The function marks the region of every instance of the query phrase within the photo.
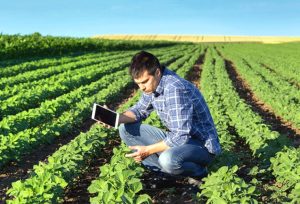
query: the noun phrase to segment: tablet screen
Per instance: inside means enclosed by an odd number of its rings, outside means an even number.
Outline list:
[[[105,108],[104,107],[97,104],[94,104],[93,111],[92,119],[99,121],[100,121],[113,127],[117,127],[117,124],[118,114],[115,112]]]

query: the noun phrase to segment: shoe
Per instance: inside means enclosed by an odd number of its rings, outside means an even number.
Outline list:
[[[188,184],[193,186],[194,187],[198,187],[203,183],[201,179],[203,178],[193,177],[187,177],[187,182]]]
[[[187,180],[188,184],[192,185],[193,186],[198,186],[202,184],[203,182],[202,183],[202,178],[206,177],[208,174],[207,168],[205,168],[202,174],[198,176],[191,176],[187,177]]]

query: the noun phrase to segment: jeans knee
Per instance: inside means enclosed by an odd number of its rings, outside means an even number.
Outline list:
[[[131,136],[128,132],[128,128],[126,124],[121,124],[118,129],[119,130],[119,134],[122,141],[126,143],[125,144],[129,145],[129,141],[131,141],[132,134]]]
[[[123,139],[126,134],[126,133],[125,125],[124,124],[120,124],[118,128],[119,132],[121,138]]]
[[[123,141],[128,145],[133,141],[137,139],[137,136],[139,136],[140,123],[130,123],[126,124],[120,124],[119,128],[119,134],[122,140]]]
[[[159,157],[159,159],[158,161],[163,171],[169,174],[177,175],[181,173],[180,168],[181,170],[181,166],[179,162],[176,158],[171,152],[167,150],[168,151],[163,152]]]

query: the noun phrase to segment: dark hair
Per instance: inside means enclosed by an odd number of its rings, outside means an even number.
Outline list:
[[[144,51],[140,51],[134,55],[131,61],[131,64],[129,69],[129,73],[132,77],[133,78],[137,78],[141,76],[146,69],[150,75],[154,75],[158,67],[162,73],[163,69],[163,68],[160,64],[159,60],[152,54],[148,52]]]

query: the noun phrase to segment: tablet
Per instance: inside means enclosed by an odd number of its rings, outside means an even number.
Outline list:
[[[98,104],[94,103],[93,107],[92,116],[91,118],[94,120],[104,123],[112,127],[117,128],[118,128],[119,114]]]

